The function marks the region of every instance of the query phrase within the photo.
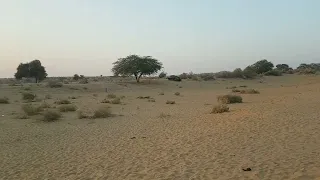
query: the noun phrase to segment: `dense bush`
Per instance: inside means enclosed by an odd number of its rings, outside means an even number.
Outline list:
[[[282,71],[275,69],[269,71],[263,74],[266,76],[282,76]]]
[[[23,106],[22,104],[22,109],[26,115],[30,116],[37,115],[44,110],[43,109],[41,106],[37,106],[30,104],[24,104]]]
[[[112,115],[110,107],[101,107],[99,108],[93,112],[93,114],[92,118],[104,118],[111,117]]]
[[[32,101],[36,98],[36,94],[25,92],[23,93],[22,94],[22,98],[23,100]]]
[[[159,78],[164,78],[168,75],[166,74],[168,73],[162,72],[159,74]]]

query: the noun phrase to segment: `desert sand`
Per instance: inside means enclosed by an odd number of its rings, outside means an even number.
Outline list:
[[[241,180],[257,179],[274,180],[311,180],[320,178],[320,76],[285,75],[281,77],[266,77],[262,84],[257,80],[243,80],[233,79],[210,81],[190,81],[174,82],[166,80],[146,80],[140,84],[104,80],[83,85],[69,83],[60,88],[48,88],[43,85],[25,84],[24,87],[30,86],[32,91],[40,97],[50,94],[53,98],[47,101],[52,104],[55,99],[76,96],[72,101],[80,109],[93,109],[103,105],[99,102],[106,97],[105,88],[118,96],[126,96],[121,100],[123,104],[109,104],[115,117],[100,119],[78,119],[76,112],[63,113],[63,118],[55,122],[43,122],[36,116],[26,119],[15,118],[21,113],[21,87],[9,86],[4,84],[0,86],[0,95],[10,98],[10,104],[0,104],[0,154],[0,180],[41,179],[68,179],[153,180],[163,179],[174,180],[202,179]],[[261,94],[243,94],[243,104],[229,104],[230,112],[219,114],[210,114],[212,106],[218,104],[216,96],[232,92],[225,87],[244,85],[259,90]],[[138,96],[151,96],[156,102],[149,102],[145,99],[137,99]],[[81,87],[86,86],[89,90],[71,90],[70,86]],[[166,100],[174,100],[176,104],[166,104]],[[174,92],[180,92],[181,96],[175,96]],[[249,167],[252,171],[243,171]],[[164,91],[164,95],[158,94]]]

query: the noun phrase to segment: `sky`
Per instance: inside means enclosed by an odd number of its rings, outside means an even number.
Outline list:
[[[152,56],[163,63],[164,69],[169,74],[179,74],[183,72],[215,72],[225,70],[232,70],[238,67],[243,68],[261,59],[267,59],[275,64],[286,63],[294,67],[302,63],[320,62],[320,0],[171,0],[0,0],[0,77],[13,77],[19,64],[39,59],[45,67],[49,76],[71,76],[76,73],[88,76],[111,75],[112,63],[118,59],[133,54],[144,56]]]

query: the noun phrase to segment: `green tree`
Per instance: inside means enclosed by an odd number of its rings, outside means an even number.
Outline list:
[[[253,78],[257,76],[257,74],[255,70],[256,69],[251,66],[246,67],[243,71],[243,75],[245,78],[249,78],[249,79]]]
[[[162,67],[162,63],[160,62],[156,59],[151,57],[152,56],[146,56],[130,55],[124,58],[120,58],[115,62],[113,64],[112,72],[113,72],[115,76],[122,75],[134,75],[138,84],[140,81],[140,79],[142,75],[150,75],[158,72]]]
[[[33,60],[33,61],[26,63],[22,63],[17,67],[17,71],[14,76],[15,76],[16,79],[22,79],[23,77],[28,78],[35,78],[36,82],[37,83],[42,80],[46,78],[47,76],[46,70],[45,70],[44,66],[42,66],[40,61],[38,60]]]
[[[276,69],[280,71],[285,72],[290,71],[288,70],[293,69],[288,66],[290,65],[284,64],[278,64],[277,66],[276,64]]]
[[[80,77],[78,74],[74,74],[73,79],[73,80],[78,81]]]
[[[269,71],[273,69],[274,66],[272,62],[265,60],[267,59],[262,59],[264,60],[261,60],[257,62],[252,65],[252,68],[254,68],[255,72],[259,74],[261,74]]]
[[[159,74],[159,78],[164,78],[168,75],[167,74],[166,72],[162,72]]]
[[[232,73],[232,75],[236,78],[243,78],[243,70],[242,72],[241,68],[236,68]]]

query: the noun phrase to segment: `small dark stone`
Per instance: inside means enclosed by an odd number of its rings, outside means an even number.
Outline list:
[[[136,139],[136,137],[132,137],[129,139]]]
[[[244,171],[251,171],[251,168],[247,168],[245,169],[241,169]]]
[[[147,137],[142,137],[144,139]]]

